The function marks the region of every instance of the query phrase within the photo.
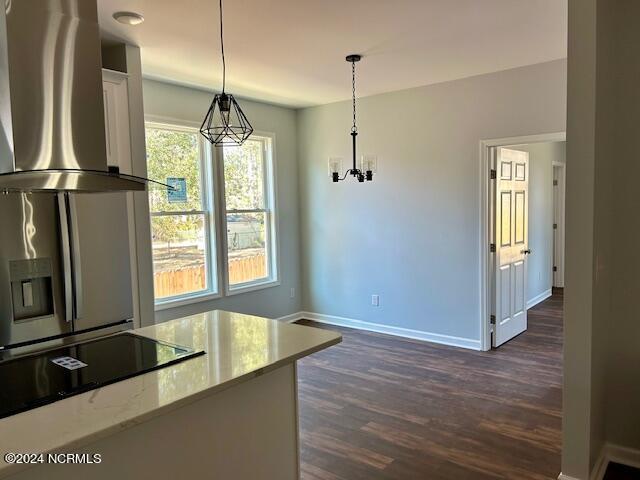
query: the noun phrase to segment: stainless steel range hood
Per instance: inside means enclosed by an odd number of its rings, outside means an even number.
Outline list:
[[[0,0],[7,8],[0,8],[0,191],[64,191],[83,192],[145,190],[146,179],[123,175],[107,167],[103,102],[100,40],[96,0]]]

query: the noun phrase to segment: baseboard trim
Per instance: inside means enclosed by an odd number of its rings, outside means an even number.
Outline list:
[[[280,321],[286,323],[292,323],[302,319],[303,318],[302,313],[303,312],[294,312],[294,313],[281,317],[276,318],[275,320]]]
[[[531,309],[532,308],[543,301],[552,296],[552,289],[549,289],[531,299],[527,301],[527,309]]]
[[[640,469],[640,450],[620,446],[609,443],[605,444],[605,455],[608,461],[621,464]]]
[[[631,467],[640,468],[640,450],[629,448],[607,443],[603,447],[590,475],[589,480],[603,480],[608,466],[610,462],[626,465]],[[580,480],[580,479],[566,475],[562,473],[558,476],[558,480]]]
[[[305,311],[301,313],[301,318],[312,320],[321,323],[386,334],[425,341],[440,344],[481,351],[481,344],[479,340],[451,336],[399,327],[385,325],[354,319]]]
[[[606,472],[609,461],[607,453],[607,449],[605,444],[601,450],[590,476],[590,480],[602,480]]]

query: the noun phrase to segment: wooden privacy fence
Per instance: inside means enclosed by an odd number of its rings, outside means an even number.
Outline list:
[[[230,284],[234,284],[241,283],[265,277],[267,276],[265,256],[264,254],[258,254],[245,257],[229,258],[229,280]]]
[[[204,266],[199,266],[179,269],[154,272],[154,290],[156,298],[163,298],[206,289],[206,275]],[[231,258],[229,260],[229,280],[231,284],[236,284],[260,278],[266,277],[267,273],[264,253],[250,256]]]

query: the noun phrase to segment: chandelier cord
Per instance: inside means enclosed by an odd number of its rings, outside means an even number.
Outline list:
[[[223,28],[223,11],[222,0],[219,0],[220,18],[220,32],[221,52],[223,72],[222,93],[225,94],[226,78],[226,66],[224,49]]]
[[[353,133],[357,133],[356,116],[356,94],[355,71],[355,61],[352,61],[352,87],[353,109],[353,125],[351,131]]]

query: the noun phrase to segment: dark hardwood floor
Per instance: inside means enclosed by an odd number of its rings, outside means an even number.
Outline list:
[[[615,463],[609,463],[606,472],[604,476],[604,480],[636,480],[640,479],[640,469],[628,466]]]
[[[373,333],[322,325],[304,320],[299,323],[342,331],[343,343],[299,361],[299,384],[301,427],[301,467],[303,480],[412,479],[556,479],[560,471],[561,434],[562,340],[562,291],[529,311],[529,329],[495,351],[478,352]]]

